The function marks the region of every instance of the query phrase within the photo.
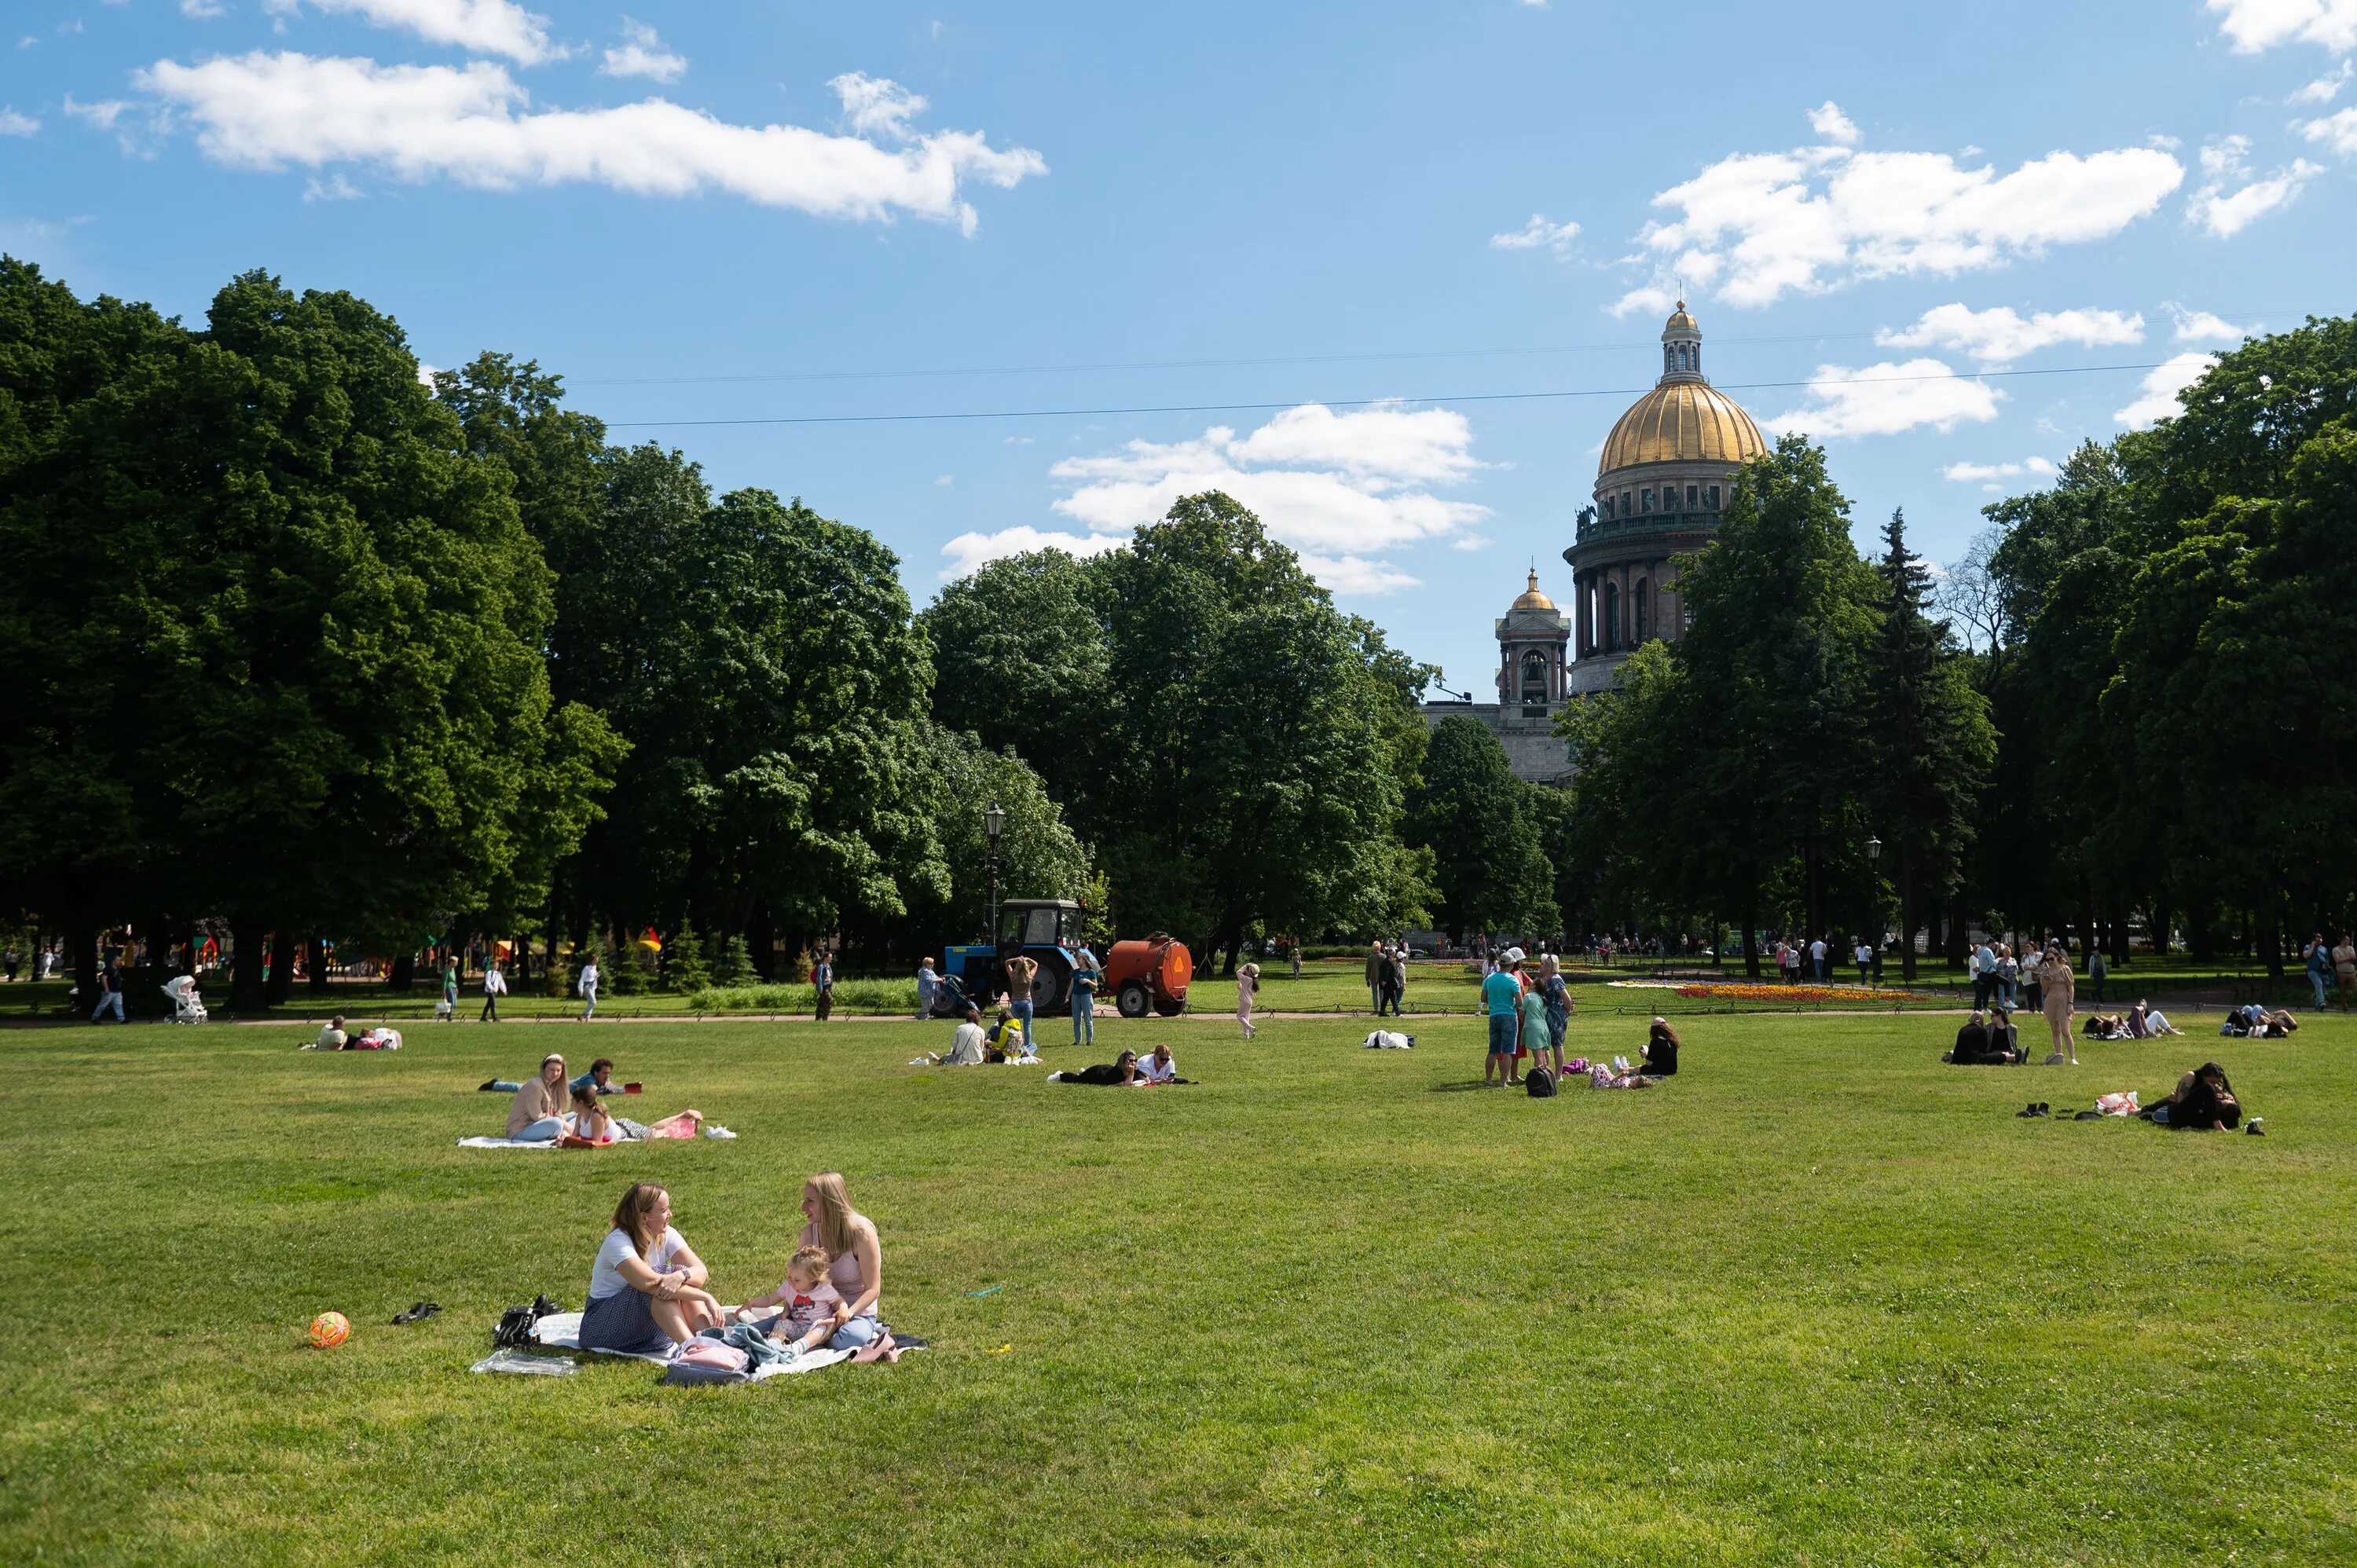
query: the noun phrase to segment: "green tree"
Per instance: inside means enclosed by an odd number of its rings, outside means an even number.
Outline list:
[[[1011,746],[1030,764],[1060,799],[1071,800],[1086,789],[1105,766],[1094,743],[1105,702],[1109,654],[1104,626],[1092,602],[1089,567],[1061,551],[1047,550],[995,561],[944,587],[922,617],[935,658],[931,711],[938,721],[953,729],[971,731],[992,751]]]
[[[1557,927],[1553,869],[1541,847],[1537,807],[1530,798],[1532,788],[1514,775],[1503,746],[1486,726],[1468,715],[1450,715],[1433,727],[1424,759],[1420,782],[1409,796],[1404,826],[1405,842],[1432,851],[1438,917],[1453,942],[1462,942],[1468,930],[1538,932]]]

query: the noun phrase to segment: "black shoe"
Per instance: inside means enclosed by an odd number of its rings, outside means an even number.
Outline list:
[[[2040,1101],[2037,1105],[2038,1114],[2042,1117],[2050,1116],[2050,1105],[2047,1102]]]
[[[420,1321],[440,1311],[438,1304],[420,1301],[391,1320],[392,1324],[398,1326]]]
[[[2037,1102],[2029,1102],[2023,1111],[2015,1113],[2018,1118],[2034,1118],[2040,1113],[2040,1108]]]
[[[498,1080],[494,1079],[487,1081],[482,1085],[479,1087],[479,1092],[496,1091]]]

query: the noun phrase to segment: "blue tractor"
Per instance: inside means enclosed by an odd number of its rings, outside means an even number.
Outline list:
[[[1074,971],[1081,947],[1084,906],[1062,899],[1007,899],[999,905],[997,942],[950,946],[944,950],[943,982],[935,997],[936,1016],[958,1015],[969,1002],[986,1009],[1006,990],[1005,964],[1018,954],[1031,959],[1039,965],[1031,993],[1036,1015],[1045,1016],[1070,1011]]]

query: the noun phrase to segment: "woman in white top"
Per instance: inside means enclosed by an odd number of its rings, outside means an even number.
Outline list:
[[[600,972],[593,956],[585,962],[577,981],[577,991],[585,1004],[581,1017],[585,1021],[594,1015],[597,1004]]]
[[[629,1188],[614,1214],[612,1227],[597,1254],[579,1336],[583,1348],[659,1353],[691,1338],[701,1329],[722,1324],[721,1304],[703,1287],[708,1280],[708,1270],[671,1224],[671,1201],[664,1187],[641,1181]]]
[[[852,1208],[844,1177],[836,1172],[823,1172],[807,1180],[801,1205],[808,1222],[798,1237],[797,1247],[814,1244],[826,1251],[830,1260],[828,1281],[848,1305],[849,1317],[827,1342],[828,1348],[856,1350],[875,1341],[883,1332],[877,1315],[881,1276],[880,1242],[874,1222]]]
[[[1242,1026],[1243,1037],[1249,1040],[1256,1034],[1252,1015],[1259,972],[1258,965],[1247,961],[1237,969],[1238,993],[1237,1014]]]
[[[1176,1080],[1175,1061],[1167,1042],[1157,1045],[1153,1051],[1137,1060],[1135,1082],[1148,1086],[1171,1083]]]

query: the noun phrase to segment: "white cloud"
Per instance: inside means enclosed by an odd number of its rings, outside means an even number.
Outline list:
[[[435,386],[434,378],[440,373],[439,369],[421,360],[418,362],[417,378],[419,382],[430,390]]]
[[[1616,313],[1648,306],[1673,274],[1694,285],[1716,285],[1718,296],[1738,306],[1764,306],[1791,292],[1822,293],[1857,279],[1904,274],[1950,275],[2040,254],[2049,246],[2105,239],[2154,210],[2183,180],[2183,167],[2166,152],[2147,146],[2079,155],[2059,150],[2001,175],[1990,166],[1964,167],[1955,154],[1867,152],[1832,142],[1785,152],[1731,155],[1652,199],[1675,217],[1648,224],[1640,236],[1641,256],[1657,270],[1646,287],[1623,296]]]
[[[954,476],[947,474],[938,475],[933,481],[935,488],[948,489],[952,487],[954,483]]]
[[[996,149],[977,132],[930,133],[898,149],[791,125],[737,126],[656,97],[609,110],[523,112],[530,95],[498,65],[478,61],[460,67],[381,66],[371,60],[256,53],[189,66],[165,59],[135,74],[137,85],[196,127],[199,147],[218,163],[264,169],[351,163],[378,166],[413,182],[440,177],[483,188],[588,181],[631,193],[683,196],[715,189],[762,204],[841,218],[889,221],[898,211],[954,223],[972,233],[977,216],[959,190],[968,178],[1004,188],[1046,170],[1039,153],[1021,148]]]
[[[2328,145],[2331,151],[2344,157],[2357,157],[2357,108],[2347,108],[2330,116],[2300,124],[2298,127],[2310,142]]]
[[[0,108],[0,135],[32,136],[39,131],[41,124],[38,120],[21,113],[10,107]]]
[[[2004,393],[1977,378],[1962,377],[1942,360],[1926,358],[1898,363],[1884,362],[1858,370],[1832,365],[1818,366],[1809,392],[1814,403],[1759,422],[1774,434],[1802,433],[1816,440],[1900,433],[1927,426],[1944,433],[1963,423],[1981,423],[1995,419]]]
[[[2214,355],[2190,351],[2178,354],[2147,373],[2141,383],[2139,398],[2115,413],[2115,419],[2123,425],[2141,426],[2181,413],[2178,394],[2201,378],[2218,360]]]
[[[2247,155],[2251,144],[2246,136],[2230,135],[2211,142],[2201,150],[2200,158],[2206,179],[2189,202],[2189,218],[2217,238],[2230,238],[2259,218],[2295,200],[2307,181],[2324,171],[2320,166],[2299,158],[2270,178],[2258,180],[2248,178]],[[2239,180],[2239,188],[2229,191],[2228,186]]]
[[[91,103],[77,102],[69,92],[64,98],[62,107],[66,113],[83,120],[102,130],[113,130],[122,115],[130,106],[126,101],[110,100]]]
[[[622,26],[625,41],[620,47],[605,49],[598,74],[619,78],[642,77],[666,83],[675,81],[687,70],[687,59],[662,48],[656,28],[625,16]]]
[[[850,129],[861,135],[879,134],[893,140],[904,140],[910,134],[909,122],[930,106],[927,99],[906,90],[889,79],[871,78],[860,72],[848,72],[832,79],[827,85],[838,94]]]
[[[2026,318],[2009,307],[1999,306],[1975,312],[1959,302],[1929,309],[1908,329],[1879,329],[1875,337],[1878,345],[1895,347],[1939,347],[1965,353],[1983,364],[2006,364],[2036,350],[2062,343],[2091,347],[2140,343],[2144,338],[2142,315],[2092,308],[2076,308],[2055,312],[2036,312]]]
[[[942,553],[952,563],[940,575],[944,580],[967,575],[990,561],[1043,549],[1057,549],[1082,557],[1104,553],[1129,542],[1127,535],[1042,531],[1025,524],[988,533],[971,532],[957,536],[942,546]]]
[[[1461,553],[1475,553],[1488,548],[1492,542],[1486,536],[1475,534],[1467,534],[1453,541],[1449,548]]]
[[[2237,52],[2255,53],[2282,43],[2297,41],[2319,45],[2336,52],[2346,52],[2357,44],[2357,0],[2206,0],[2206,9],[2221,15],[2220,29],[2231,39]]]
[[[307,202],[331,200],[356,199],[361,198],[364,193],[340,174],[334,174],[326,182],[315,177],[307,182],[302,199]]]
[[[357,15],[376,27],[409,30],[432,42],[448,44],[477,52],[501,55],[527,67],[562,57],[566,52],[550,43],[547,19],[509,0],[264,0],[265,10],[283,16],[296,15],[306,4],[323,13]]]
[[[2219,342],[2236,344],[2258,334],[2261,328],[2238,327],[2212,313],[2190,310],[2172,300],[2164,306],[2174,320],[2173,340],[2178,343]]]
[[[953,575],[996,556],[1083,538],[1096,550],[1125,543],[1136,528],[1159,521],[1179,497],[1217,489],[1257,512],[1273,535],[1297,551],[1307,570],[1337,593],[1374,595],[1415,585],[1413,575],[1382,556],[1387,551],[1439,539],[1464,548],[1468,530],[1491,515],[1486,506],[1435,496],[1431,488],[1459,482],[1481,467],[1471,456],[1472,433],[1463,416],[1448,410],[1411,411],[1389,405],[1341,413],[1314,403],[1286,410],[1246,435],[1224,426],[1210,427],[1200,438],[1172,443],[1133,441],[1116,452],[1062,459],[1049,472],[1071,489],[1052,504],[1054,511],[1086,527],[1086,535],[1047,533],[1028,527],[961,536],[943,548]]]
[[[1559,255],[1568,254],[1581,228],[1575,220],[1554,224],[1542,214],[1534,213],[1523,231],[1496,233],[1490,238],[1490,247],[1504,250],[1529,250],[1544,248]]]
[[[2312,81],[2290,95],[2287,102],[2294,103],[2323,103],[2330,102],[2352,78],[2353,61],[2343,59],[2336,70]]]
[[[1992,464],[1958,462],[1943,466],[1939,471],[1943,478],[1955,482],[1978,482],[2025,476],[2050,477],[2059,471],[2056,465],[2047,458],[2034,456],[2018,462],[2008,461]],[[1993,489],[2003,487],[1987,486]]]
[[[1854,145],[1861,139],[1858,128],[1834,101],[1829,100],[1807,114],[1812,129],[1827,142],[1845,146]]]
[[[213,19],[226,15],[226,8],[221,0],[180,0],[180,10],[184,15],[196,19]]]

